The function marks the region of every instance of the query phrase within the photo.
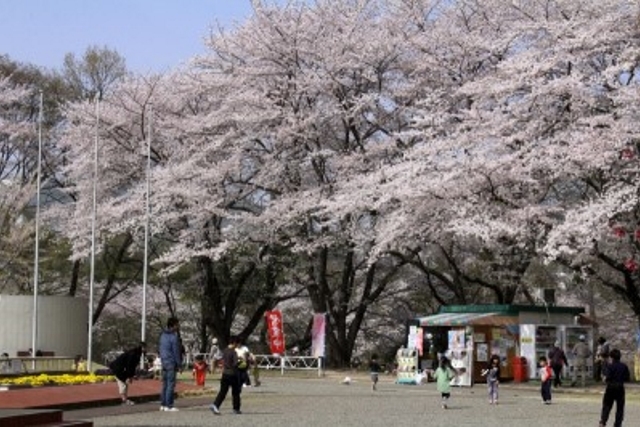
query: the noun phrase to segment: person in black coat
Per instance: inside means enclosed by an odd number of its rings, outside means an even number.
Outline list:
[[[625,396],[625,390],[624,383],[630,382],[630,372],[628,367],[625,363],[621,362],[621,352],[617,349],[612,349],[609,354],[610,359],[610,363],[604,365],[602,374],[606,387],[603,398],[600,422],[599,427],[605,427],[614,403],[616,404],[616,412],[615,416],[614,427],[621,427],[624,418]]]
[[[558,387],[562,385],[562,375],[563,367],[568,365],[568,361],[565,353],[560,347],[560,342],[555,340],[554,346],[549,350],[548,355],[548,361],[553,371],[553,387]]]
[[[136,371],[141,362],[141,358],[145,352],[146,346],[144,342],[142,342],[138,346],[126,351],[117,357],[109,366],[110,370],[116,378],[119,393],[123,405],[132,405],[135,403],[128,399],[128,387],[132,380],[136,374]]]
[[[241,402],[242,380],[238,368],[238,355],[235,348],[240,344],[239,338],[235,336],[231,336],[228,347],[223,350],[223,367],[219,391],[214,401],[208,408],[216,415],[222,414],[219,409],[226,397],[230,388],[232,392],[232,404],[234,414],[241,414]]]

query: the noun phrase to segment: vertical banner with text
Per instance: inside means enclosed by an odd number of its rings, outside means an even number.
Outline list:
[[[416,332],[416,349],[417,349],[420,356],[424,355],[423,354],[424,338],[423,332],[423,328],[419,327],[417,327]]]
[[[282,315],[281,311],[277,310],[267,311],[265,315],[267,323],[267,327],[270,349],[272,354],[284,354],[285,350],[285,340],[283,328]]]
[[[314,357],[325,357],[326,321],[326,317],[325,313],[316,313],[313,317],[313,322],[311,334],[312,334],[312,349],[311,355]]]
[[[417,326],[413,325],[412,325],[410,326],[409,327],[409,333],[407,339],[407,348],[410,349],[415,349],[416,347],[417,331]]]

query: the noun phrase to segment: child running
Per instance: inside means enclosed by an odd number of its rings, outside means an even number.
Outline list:
[[[379,374],[381,370],[381,366],[377,360],[377,355],[373,354],[369,363],[370,376],[371,378],[372,384],[372,388],[374,391],[377,390],[377,385],[379,378]]]
[[[492,404],[498,405],[499,390],[500,368],[500,359],[498,355],[495,354],[490,357],[489,363],[486,369],[482,371],[482,375],[487,377],[487,386],[488,390],[489,404],[494,405]]]
[[[544,355],[539,358],[540,373],[541,383],[541,396],[544,404],[551,404],[552,402],[551,390],[552,382],[552,369],[548,364],[547,359]]]
[[[434,378],[437,384],[437,389],[441,394],[442,408],[447,410],[448,406],[448,401],[450,397],[451,393],[451,387],[450,383],[452,379],[456,376],[456,373],[451,366],[450,362],[445,356],[441,357],[439,366],[434,373]]]
[[[195,380],[196,385],[203,387],[205,386],[206,373],[208,368],[208,366],[202,355],[198,355],[195,359],[192,374]]]

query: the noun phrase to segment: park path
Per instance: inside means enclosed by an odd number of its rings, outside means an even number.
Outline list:
[[[207,407],[212,397],[183,398],[176,402],[181,412],[171,413],[158,412],[156,402],[130,407],[114,407],[65,413],[67,419],[92,419],[95,426],[188,426],[195,427],[222,424],[226,426],[285,426],[302,425],[310,427],[353,426],[380,427],[424,425],[448,427],[455,426],[491,427],[498,425],[509,427],[538,427],[546,425],[561,425],[565,427],[585,427],[598,425],[602,387],[598,386],[587,389],[565,389],[555,393],[553,405],[542,405],[536,384],[502,384],[501,389],[500,405],[492,406],[487,403],[485,388],[482,384],[469,388],[453,388],[450,409],[441,409],[439,396],[433,383],[418,386],[396,385],[391,377],[383,377],[377,391],[372,391],[366,375],[355,377],[351,385],[342,385],[338,376],[320,378],[266,377],[262,387],[243,389],[243,415],[232,415],[230,405],[230,395],[221,408],[223,416],[214,416]],[[631,387],[627,402],[626,426],[638,425],[640,418],[640,394],[637,387]]]

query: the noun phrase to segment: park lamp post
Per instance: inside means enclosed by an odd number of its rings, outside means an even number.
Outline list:
[[[38,345],[38,297],[39,275],[39,234],[40,212],[41,190],[42,147],[43,108],[43,93],[40,89],[39,96],[38,135],[38,154],[37,163],[36,186],[36,203],[35,226],[34,273],[33,293],[32,334],[31,357],[35,356]],[[35,369],[35,359],[32,362],[32,369]]]
[[[88,330],[87,359],[87,368],[90,373],[92,370],[92,351],[93,329],[94,301],[95,262],[96,240],[96,222],[97,200],[98,159],[99,126],[100,122],[99,97],[97,94],[95,100],[95,126],[94,149],[93,168],[92,191],[91,231],[91,244],[90,267],[89,299]]]
[[[152,118],[153,114],[152,105],[149,106],[148,127],[147,139],[146,180],[145,203],[144,245],[143,274],[142,299],[141,337],[141,342],[146,342],[146,326],[147,304],[148,265],[150,212],[150,184],[151,162],[152,125]],[[141,360],[141,368],[144,369],[144,355]]]

